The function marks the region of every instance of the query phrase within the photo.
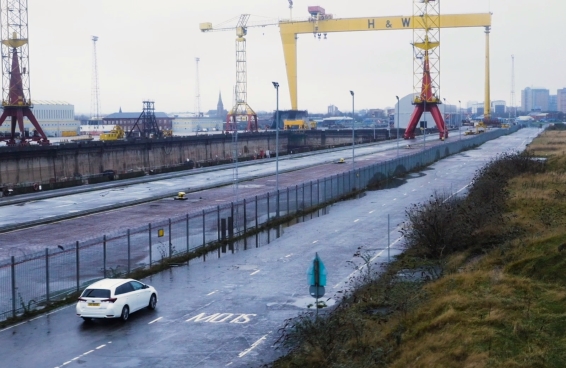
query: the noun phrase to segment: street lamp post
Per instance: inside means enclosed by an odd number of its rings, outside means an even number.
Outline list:
[[[458,140],[462,139],[462,101],[458,100]]]
[[[399,157],[399,112],[400,104],[399,97],[397,96],[395,96],[398,102],[397,105],[397,132],[396,136],[397,142],[397,157]]]
[[[279,174],[278,166],[279,156],[279,110],[278,106],[279,96],[278,97],[279,83],[277,82],[272,82],[272,83],[276,90],[276,148],[275,152],[276,158],[276,192],[277,196],[276,215],[277,219],[280,215],[279,210],[279,204],[280,200],[279,195],[279,182],[278,178]]]
[[[352,97],[352,170],[354,177],[354,187],[355,185],[355,180],[356,176],[355,169],[355,147],[355,124],[354,95],[354,91],[350,90],[350,93]]]
[[[448,129],[446,125],[446,109],[447,105],[446,102],[446,98],[443,98],[444,104],[444,118],[443,120],[445,124],[444,129],[444,135],[443,133],[444,140],[446,140],[447,134],[447,129]]]
[[[426,97],[424,100],[424,105],[423,120],[424,118],[422,131],[423,133],[423,148],[427,147],[426,146],[426,129],[427,125],[426,116]]]
[[[349,90],[352,97],[352,166],[354,170],[355,160],[355,156],[354,152],[355,148],[355,135],[354,116],[354,91]]]

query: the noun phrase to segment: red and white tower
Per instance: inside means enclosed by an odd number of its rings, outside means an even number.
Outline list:
[[[440,139],[443,140],[449,136],[441,113],[438,107],[441,103],[439,82],[440,68],[440,0],[414,0],[413,11],[414,83],[415,96],[413,100],[415,107],[404,135],[404,139],[414,139],[417,124],[424,113],[430,112],[438,128]]]
[[[26,145],[31,141],[35,141],[41,144],[49,144],[47,137],[30,109],[33,107],[30,93],[28,31],[28,13],[27,0],[3,0],[0,13],[1,50],[2,60],[2,104],[3,112],[0,118],[0,126],[5,122],[7,118],[11,118],[11,128],[9,136],[0,137],[0,141],[6,141],[8,145],[16,145],[16,124],[20,133],[19,144]],[[24,117],[28,118],[35,129],[31,134],[24,130]]]

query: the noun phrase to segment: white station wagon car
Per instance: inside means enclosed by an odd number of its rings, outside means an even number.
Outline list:
[[[103,279],[92,284],[86,288],[78,299],[76,310],[77,315],[87,321],[89,321],[94,318],[120,318],[125,322],[131,313],[147,307],[152,310],[156,308],[157,300],[157,291],[153,287],[133,279]]]

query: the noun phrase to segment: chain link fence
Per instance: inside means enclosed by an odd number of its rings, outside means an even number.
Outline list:
[[[295,216],[336,201],[356,190],[428,165],[451,154],[480,145],[487,141],[517,131],[518,127],[507,129],[498,129],[463,140],[456,140],[415,153],[404,152],[399,157],[375,164],[357,167],[353,170],[314,181],[302,183],[273,192],[206,209],[202,211],[149,224],[136,228],[61,245],[55,250],[46,248],[44,252],[1,260],[0,261],[0,320],[16,316],[77,293],[96,280],[108,277],[124,277],[137,270],[145,269],[173,257],[189,253],[220,241],[244,235],[253,230],[257,230],[279,216]],[[244,237],[243,248],[257,247],[270,242],[271,233],[269,229],[263,236]],[[232,245],[230,252],[240,250]]]

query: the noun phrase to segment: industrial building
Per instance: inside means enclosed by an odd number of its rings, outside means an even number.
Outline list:
[[[102,119],[105,125],[117,125],[123,128],[127,132],[131,130],[137,122],[141,125],[141,112],[122,112],[120,108],[120,112],[111,114],[106,116]],[[160,130],[171,130],[173,126],[172,122],[174,118],[170,116],[163,112],[155,112],[156,122]]]
[[[50,137],[73,136],[78,134],[80,125],[79,121],[75,120],[74,105],[61,101],[56,101],[34,100],[32,111],[46,135]],[[24,116],[24,129],[32,135],[34,128],[29,119]],[[11,124],[5,122],[0,128],[0,132],[7,133],[11,130]]]

